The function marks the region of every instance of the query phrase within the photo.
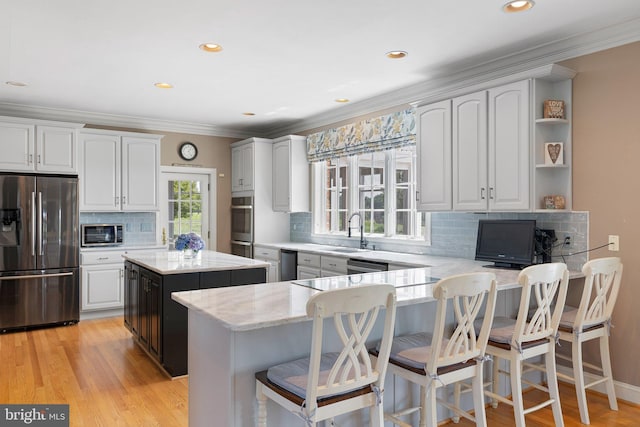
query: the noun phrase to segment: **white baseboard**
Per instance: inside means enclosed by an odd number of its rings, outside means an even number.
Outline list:
[[[640,404],[640,387],[635,386],[617,381],[614,380],[615,391],[617,399],[626,401],[635,404]],[[557,365],[558,372],[566,375],[573,376],[573,370],[567,366]],[[605,394],[606,394],[606,390],[604,384],[599,384],[589,389]],[[592,374],[585,372],[585,382],[588,383],[596,380],[598,377]],[[560,377],[559,381],[563,381]]]

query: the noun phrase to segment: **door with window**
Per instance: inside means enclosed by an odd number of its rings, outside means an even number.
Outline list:
[[[163,171],[161,175],[161,198],[163,205],[161,212],[161,226],[166,235],[167,243],[172,247],[175,240],[179,234],[195,233],[202,237],[205,243],[205,249],[216,249],[209,244],[211,237],[209,219],[210,175],[187,172],[169,172]]]

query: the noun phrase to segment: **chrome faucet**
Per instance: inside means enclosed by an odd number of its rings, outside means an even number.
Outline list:
[[[368,242],[364,239],[363,228],[364,223],[362,215],[358,212],[355,212],[349,217],[348,222],[348,237],[351,237],[351,221],[354,216],[358,216],[359,217],[360,227],[359,226],[360,232],[360,249],[365,249],[367,246]]]

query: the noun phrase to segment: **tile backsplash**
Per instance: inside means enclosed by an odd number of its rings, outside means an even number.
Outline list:
[[[579,270],[588,259],[587,249],[588,243],[589,217],[588,212],[518,213],[483,213],[439,212],[431,214],[431,245],[424,241],[397,239],[370,239],[370,246],[375,245],[375,249],[410,253],[457,257],[473,259],[475,255],[477,228],[479,219],[535,219],[538,228],[555,230],[557,239],[556,246],[552,252],[553,261],[563,261],[573,270]],[[348,238],[344,236],[314,235],[312,231],[312,214],[307,212],[290,214],[290,238],[292,242],[302,242],[348,246],[357,246],[359,242],[358,237]],[[561,244],[566,236],[570,237],[571,245],[563,248]]]
[[[80,212],[80,224],[93,223],[116,223],[124,225],[124,245],[131,246],[135,246],[139,245],[143,246],[156,244],[156,213],[151,212]]]

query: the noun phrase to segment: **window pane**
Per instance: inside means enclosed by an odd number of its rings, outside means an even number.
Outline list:
[[[347,168],[346,166],[342,166],[340,169],[340,180],[339,185],[342,187],[348,187]]]
[[[344,190],[340,192],[339,197],[339,204],[338,208],[341,210],[346,210],[347,208],[347,194],[348,194],[347,190]]]
[[[359,185],[371,186],[371,168],[369,167],[359,167]]]
[[[382,190],[377,190],[379,191],[374,191],[372,192],[374,199],[374,209],[380,209],[384,210],[384,191]]]
[[[325,197],[326,209],[330,211],[333,208],[334,204],[332,201],[332,196],[333,192],[331,191],[327,191]]]
[[[411,233],[409,218],[409,212],[396,212],[396,235],[410,235]]]
[[[396,182],[397,184],[408,183],[409,181],[409,171],[405,169],[397,169],[396,172]]]
[[[327,178],[328,182],[327,183],[327,188],[332,188],[336,186],[337,185],[336,178],[336,171],[334,168],[330,168],[329,170],[328,168]]]
[[[179,195],[179,182],[177,181],[168,181],[168,197],[170,200],[174,200],[178,199]]]
[[[396,209],[409,209],[409,190],[406,188],[397,188],[396,191]]]
[[[347,225],[347,213],[342,211],[338,213],[338,231],[346,231]]]
[[[373,216],[372,233],[383,234],[385,230],[384,229],[384,212],[378,211],[374,211]]]

